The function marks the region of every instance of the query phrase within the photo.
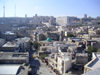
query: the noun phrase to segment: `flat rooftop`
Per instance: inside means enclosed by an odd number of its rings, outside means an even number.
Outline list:
[[[100,68],[96,68],[98,69],[92,70],[84,74],[81,75],[100,75]]]
[[[88,54],[86,53],[77,53],[76,56],[83,56],[86,57],[84,56],[88,57]]]
[[[16,39],[18,43],[19,42],[29,42],[30,38],[29,37],[26,37],[22,38],[18,38]]]
[[[25,53],[21,53],[9,52],[0,52],[0,60],[22,60],[27,59],[28,56],[29,58],[29,54],[27,52]]]
[[[10,64],[12,65],[0,65],[0,75],[16,75],[18,70],[20,66],[21,65],[14,65]]]
[[[16,34],[10,31],[8,31],[4,33],[7,35],[14,35]]]
[[[28,75],[28,66],[21,65],[11,64],[3,64],[1,65],[0,66],[0,75]]]
[[[19,47],[19,45],[15,42],[8,42],[4,44],[3,47]]]

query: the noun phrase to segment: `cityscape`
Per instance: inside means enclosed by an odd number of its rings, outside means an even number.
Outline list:
[[[53,1],[54,0],[47,0],[46,2],[41,0],[32,0],[23,0],[20,2],[19,1],[15,0],[0,0],[0,11],[1,9],[0,18],[0,75],[100,75],[100,23],[100,8],[98,8],[100,1],[96,0],[92,0],[90,1],[92,2],[88,3],[90,0],[83,0],[87,2],[85,7],[84,2],[80,0],[76,1],[71,0],[71,1],[66,0],[62,0],[62,1],[56,4],[57,0]],[[73,6],[76,8],[76,7],[80,8],[84,6],[87,11],[80,11],[79,9],[75,11]],[[40,6],[41,8],[37,8],[33,10],[32,9],[33,8],[39,4]],[[68,5],[68,1],[70,6],[73,5],[70,9],[69,10],[67,9]],[[11,8],[12,9],[9,8],[12,3],[14,3],[13,5],[13,9]],[[48,11],[43,13],[43,9],[41,12],[42,7],[45,7],[44,11]],[[66,14],[66,12],[70,13],[71,15]],[[59,10],[55,7],[59,6]],[[30,11],[28,14],[28,9],[31,9]],[[79,15],[73,14],[75,13],[79,13]],[[74,5],[74,1],[77,6],[74,6]],[[31,14],[31,11],[32,10],[34,14]],[[95,12],[90,12],[89,10],[93,11]],[[64,6],[63,11],[62,10],[62,6],[63,8]],[[50,12],[51,8],[53,10]],[[73,13],[72,10],[74,10],[74,11]],[[20,4],[21,3],[22,7]],[[61,4],[61,9],[60,7]],[[98,9],[93,9],[96,8]]]

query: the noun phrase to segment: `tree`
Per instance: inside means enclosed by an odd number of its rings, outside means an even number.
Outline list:
[[[97,52],[97,49],[93,46],[89,46],[88,49],[88,53]]]
[[[75,37],[75,35],[71,33],[69,33],[68,32],[67,37]]]
[[[35,41],[33,44],[34,48],[37,49],[40,47],[40,43],[39,43]]]
[[[100,48],[98,48],[97,52],[100,52]]]
[[[87,50],[89,57],[88,55],[89,58],[89,62],[91,60],[92,56],[92,52],[97,52],[97,49],[93,46],[89,46],[88,48],[88,52]]]
[[[42,40],[46,40],[46,36],[44,34],[40,34],[39,37],[40,42]]]
[[[39,51],[39,47],[41,46],[40,43],[39,43],[35,41],[33,44],[33,45],[37,52]]]
[[[45,54],[42,54],[38,57],[41,59],[46,59],[44,58],[48,56],[48,55],[44,53]]]

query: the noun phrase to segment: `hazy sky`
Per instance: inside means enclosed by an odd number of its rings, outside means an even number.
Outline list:
[[[15,16],[15,5],[16,7],[16,16],[24,17],[25,15],[26,13],[28,17],[32,17],[33,15],[37,13],[38,15],[53,16],[75,16],[82,17],[85,13],[89,15],[90,16],[97,17],[95,16],[100,16],[100,0],[0,0],[0,17],[4,16],[3,15],[3,7],[5,4],[5,16],[7,17],[11,17]]]

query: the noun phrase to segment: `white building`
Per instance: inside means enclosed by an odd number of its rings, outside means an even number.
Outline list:
[[[16,42],[19,46],[20,44],[21,49],[24,50],[28,49],[29,48],[29,44],[30,38],[28,37],[23,37],[25,38],[20,38],[16,39]]]
[[[64,26],[69,25],[73,25],[80,24],[80,19],[76,17],[71,16],[73,17],[69,16],[60,16],[62,17],[57,17],[56,19],[56,23],[59,25],[63,25]]]
[[[67,16],[62,16],[64,17],[58,17],[56,18],[56,22],[59,26],[60,25],[66,26],[67,24]]]
[[[48,61],[49,65],[54,69],[52,70],[56,70],[60,73],[58,74],[62,74],[61,75],[66,73],[67,72],[68,72],[72,65],[72,57],[70,53],[62,52],[64,53],[60,52],[62,53],[53,53],[48,57]]]
[[[66,74],[64,73],[68,72],[72,65],[72,58],[71,54],[65,52],[64,54],[64,52],[60,54],[57,56],[57,69],[60,73],[61,74]]]

